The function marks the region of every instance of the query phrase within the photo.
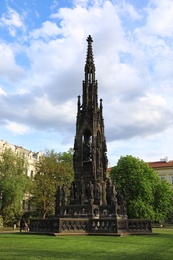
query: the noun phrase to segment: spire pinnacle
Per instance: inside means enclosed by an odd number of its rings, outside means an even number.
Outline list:
[[[86,61],[86,65],[90,66],[88,67],[94,66],[94,61],[92,47],[92,43],[93,41],[91,36],[89,35],[87,39],[88,44],[87,55]]]
[[[93,41],[91,36],[90,34],[86,40],[88,42],[87,55],[86,59],[85,72],[85,81],[92,80],[90,79],[95,80],[95,69],[94,60],[92,47],[92,43]]]
[[[89,35],[87,39],[87,42],[91,44],[93,41],[91,35]]]

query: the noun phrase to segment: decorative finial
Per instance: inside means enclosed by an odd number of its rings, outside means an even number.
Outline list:
[[[93,41],[91,35],[89,35],[87,39],[88,44],[89,43],[92,43]]]
[[[104,100],[100,99],[100,109],[104,108],[103,107],[102,102]]]

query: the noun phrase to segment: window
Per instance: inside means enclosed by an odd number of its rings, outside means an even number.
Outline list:
[[[173,176],[171,176],[170,179],[170,183],[173,184]]]
[[[166,180],[166,177],[165,176],[161,176],[162,181],[163,180]]]

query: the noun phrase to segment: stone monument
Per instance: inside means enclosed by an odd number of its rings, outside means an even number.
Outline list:
[[[84,78],[83,85],[83,92],[82,99],[78,95],[77,109],[76,134],[74,144],[74,151],[73,160],[75,177],[70,189],[70,196],[68,199],[65,184],[61,187],[57,187],[55,213],[54,219],[37,220],[31,219],[30,232],[50,232],[60,234],[98,234],[109,234],[118,235],[126,233],[152,233],[150,220],[129,220],[127,216],[124,194],[117,193],[115,187],[106,175],[107,165],[107,149],[104,132],[103,106],[101,98],[98,105],[98,84],[95,78],[95,67],[92,46],[93,38],[89,35],[87,39],[88,44]]]

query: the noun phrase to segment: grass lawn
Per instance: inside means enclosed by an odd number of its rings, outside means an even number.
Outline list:
[[[135,260],[173,260],[173,230],[169,229],[153,229],[160,235],[152,236],[129,236],[123,237],[101,236],[57,236],[33,235],[21,233],[6,234],[0,233],[0,259],[3,260],[9,259],[13,260],[18,259],[24,260],[49,259],[71,259],[83,260],[87,259],[102,260],[110,259],[125,260]]]

